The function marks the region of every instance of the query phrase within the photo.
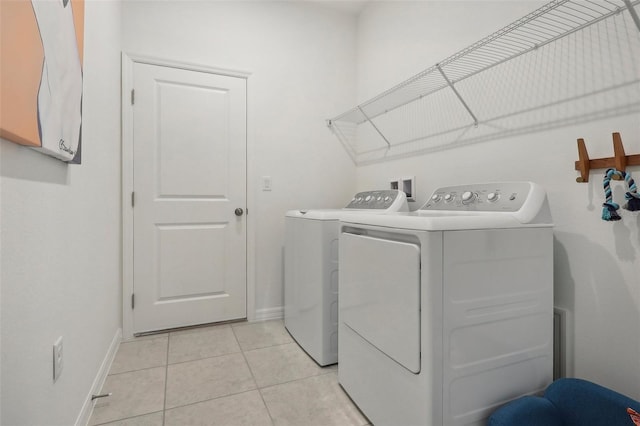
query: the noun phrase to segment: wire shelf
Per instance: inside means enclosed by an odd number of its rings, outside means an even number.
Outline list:
[[[446,147],[452,144],[477,142],[504,134],[512,134],[545,124],[552,127],[559,117],[566,123],[599,115],[640,110],[640,30],[640,23],[636,10],[639,0],[554,0],[538,9],[375,97],[329,120],[328,124],[356,164],[363,164]],[[558,116],[558,109],[567,110],[567,102],[585,102],[598,108],[574,111],[571,118],[566,114]],[[592,98],[607,95],[606,103]],[[544,118],[544,109],[552,116]],[[520,119],[521,123],[514,123],[514,118]],[[531,113],[538,116],[532,121]]]

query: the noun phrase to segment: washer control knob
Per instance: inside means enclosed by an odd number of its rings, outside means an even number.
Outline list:
[[[499,194],[495,192],[492,192],[487,195],[487,200],[491,202],[495,202],[498,201],[499,197]]]
[[[373,197],[370,195],[368,195],[366,196],[364,201],[367,202],[371,201]]]
[[[378,203],[379,202],[383,200],[383,197],[382,196],[378,196],[377,199]]]
[[[391,201],[391,197],[387,196],[384,198],[385,203],[386,202],[387,202]]]
[[[356,203],[360,203],[362,200],[362,196],[361,198],[360,196],[356,198]]]
[[[449,202],[453,201],[454,197],[450,194],[446,194],[444,197],[445,202]]]
[[[434,194],[431,198],[432,201],[436,203],[440,201],[443,198],[438,194]]]
[[[462,202],[463,204],[467,204],[472,203],[475,199],[477,195],[474,193],[470,191],[465,191],[462,195]]]

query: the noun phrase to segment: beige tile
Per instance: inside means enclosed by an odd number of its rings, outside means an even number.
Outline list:
[[[212,358],[169,365],[168,370],[166,400],[166,408],[171,408],[250,390],[256,389],[255,382],[241,353],[237,353]]]
[[[275,320],[273,321],[268,321],[233,325],[232,328],[243,350],[250,350],[294,342],[284,327],[283,320]]]
[[[336,426],[364,425],[369,422],[359,411],[347,396],[338,383],[336,374],[330,373],[265,388],[260,391],[273,420],[275,425]]]
[[[322,374],[323,370],[295,343],[281,345],[258,349],[245,352],[245,356],[259,388],[317,375]]]
[[[240,352],[240,348],[230,325],[221,325],[202,328],[193,329],[170,333],[169,342],[169,363],[174,363],[194,360],[228,354],[231,353]]]
[[[125,342],[121,343],[111,368],[109,374],[116,374],[125,372],[166,365],[167,357],[167,349],[168,337],[165,335],[150,339]]]
[[[102,389],[101,393],[113,392],[112,396],[97,401],[93,413],[89,424],[94,425],[123,419],[144,414],[152,413],[163,410],[166,367],[153,368],[113,375],[108,376]]]
[[[247,392],[206,401],[194,404],[167,410],[165,417],[165,426],[183,426],[187,425],[196,426],[220,425],[231,426],[271,426],[272,424],[269,414],[258,391],[254,390]]]
[[[129,418],[122,420],[103,424],[103,426],[163,426],[163,412],[161,411],[155,413]]]

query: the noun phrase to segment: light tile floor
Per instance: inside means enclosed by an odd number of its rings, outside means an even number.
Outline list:
[[[368,421],[359,411],[338,384],[336,366],[320,367],[296,344],[285,329],[281,320],[256,323],[237,323],[197,328],[138,338],[121,344],[101,393],[113,392],[113,396],[97,401],[89,425],[141,426],[238,425],[347,426],[367,425]]]

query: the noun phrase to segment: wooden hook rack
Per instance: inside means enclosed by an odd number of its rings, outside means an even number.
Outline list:
[[[584,139],[578,139],[577,142],[579,160],[575,162],[575,170],[580,171],[581,176],[576,178],[576,182],[582,183],[588,182],[590,169],[602,169],[615,168],[620,171],[625,171],[627,166],[640,165],[640,154],[626,155],[620,134],[616,132],[612,134],[613,140],[614,157],[594,159],[590,159],[585,144]],[[614,179],[619,180],[619,176],[613,176]]]

